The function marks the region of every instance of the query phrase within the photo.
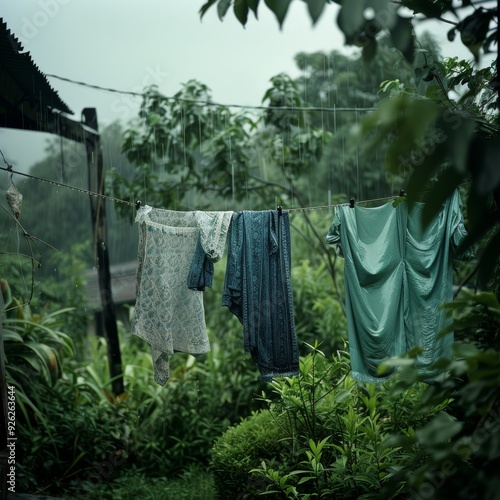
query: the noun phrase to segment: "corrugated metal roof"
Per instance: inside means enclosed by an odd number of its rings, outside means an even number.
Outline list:
[[[71,110],[49,83],[46,77],[33,61],[29,52],[24,51],[22,44],[8,28],[5,22],[0,17],[0,126],[28,130],[34,130],[54,132],[55,112],[72,114]]]

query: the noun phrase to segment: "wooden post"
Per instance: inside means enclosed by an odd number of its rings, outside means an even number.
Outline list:
[[[121,356],[116,317],[115,305],[113,300],[111,286],[111,277],[109,265],[109,256],[107,246],[105,208],[105,199],[98,196],[90,196],[91,214],[93,231],[94,253],[96,263],[102,310],[102,317],[107,347],[110,377],[112,378],[112,389],[114,394],[118,395],[124,393],[124,387]],[[82,112],[83,117],[85,138],[89,179],[89,190],[104,195],[104,172],[102,152],[98,130],[97,114],[95,108],[85,108]],[[89,131],[87,127],[93,129]]]

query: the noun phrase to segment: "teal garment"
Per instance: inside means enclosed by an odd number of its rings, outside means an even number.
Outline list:
[[[438,358],[450,358],[453,333],[442,336],[438,335],[451,321],[441,309],[442,303],[452,301],[452,252],[463,240],[467,233],[464,227],[459,194],[455,192],[445,203],[442,210],[424,232],[421,227],[423,204],[417,203],[409,210],[407,203],[400,203],[395,209],[391,202],[376,208],[338,206],[326,240],[327,244],[336,245],[345,259],[345,296],[347,316],[349,345],[353,378],[360,381],[375,382],[385,380],[388,375],[380,376],[377,371],[379,364],[392,357],[399,356],[416,347],[421,350],[416,359],[416,367],[429,380],[438,374],[431,370],[431,366]],[[465,259],[471,258],[472,250],[458,257]]]

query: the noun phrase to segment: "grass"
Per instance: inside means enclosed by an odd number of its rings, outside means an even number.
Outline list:
[[[211,474],[207,469],[197,465],[190,465],[182,475],[175,478],[151,478],[138,471],[128,471],[116,478],[110,478],[93,487],[87,482],[86,494],[79,497],[88,500],[161,500],[215,500],[215,491],[214,480]]]

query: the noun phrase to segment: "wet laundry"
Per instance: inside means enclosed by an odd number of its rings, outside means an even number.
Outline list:
[[[136,278],[136,304],[132,324],[132,332],[145,340],[151,347],[153,360],[155,381],[163,385],[169,378],[169,356],[176,352],[185,352],[197,356],[207,353],[210,349],[205,322],[203,299],[203,290],[212,284],[213,266],[223,255],[232,212],[181,212],[153,208],[146,205],[137,210],[136,221],[139,225],[138,263]]]
[[[375,382],[387,379],[387,373],[379,374],[378,367],[391,357],[401,356],[413,348],[419,348],[415,367],[429,379],[438,374],[431,367],[439,358],[450,358],[453,333],[438,335],[451,321],[441,309],[443,303],[452,301],[452,257],[466,259],[472,257],[472,249],[459,256],[454,251],[467,235],[463,222],[459,193],[455,192],[444,204],[440,213],[424,230],[421,223],[424,203],[414,203],[410,209],[407,203],[400,203],[395,209],[391,202],[375,208],[338,206],[325,242],[331,245],[337,245],[338,251],[344,257],[345,289],[349,344],[353,378],[360,381]]]
[[[299,355],[294,322],[290,268],[291,255],[290,250],[290,225],[287,211],[270,210],[235,212],[232,219],[228,242],[228,259],[224,286],[223,303],[243,324],[244,348],[258,366],[263,380],[270,381],[275,377],[299,375]]]

